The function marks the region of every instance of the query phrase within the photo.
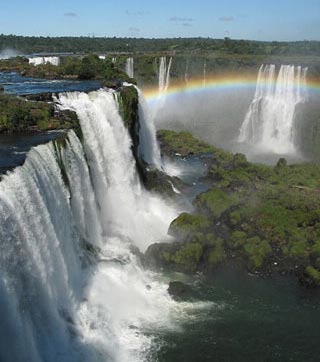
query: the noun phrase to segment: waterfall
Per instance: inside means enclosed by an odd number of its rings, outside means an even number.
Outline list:
[[[295,109],[297,104],[303,102],[307,99],[306,82],[306,77],[307,69],[300,66],[286,65],[281,66],[277,76],[275,65],[262,65],[259,70],[257,80],[255,94],[240,130],[238,141],[249,143],[274,153],[283,154],[296,153],[295,143],[294,124]]]
[[[120,116],[116,94],[103,90],[90,93],[67,93],[59,95],[59,107],[75,110],[80,120],[83,137],[83,145],[72,130],[64,140],[35,147],[29,153],[24,165],[5,175],[0,183],[0,309],[1,313],[0,332],[0,360],[4,362],[15,361],[89,361],[134,362],[144,361],[152,343],[152,337],[143,331],[172,325],[171,310],[177,304],[168,297],[165,285],[157,281],[152,274],[142,269],[135,251],[138,247],[142,251],[151,243],[167,239],[168,223],[177,215],[177,211],[167,205],[158,197],[147,192],[140,183],[131,151],[131,140]]]
[[[76,231],[73,227],[73,221],[68,192],[64,185],[52,142],[51,144],[39,146],[31,150],[23,167],[16,168],[14,172],[4,177],[0,184],[0,237],[1,241],[0,266],[0,304],[1,312],[0,335],[0,361],[35,361],[54,360],[54,356],[61,356],[61,361],[66,361],[75,357],[75,352],[70,346],[75,310],[75,305],[79,297],[80,277],[79,245],[77,241]]]
[[[112,57],[112,63],[116,63],[117,59],[116,57]]]
[[[184,76],[184,80],[187,85],[189,81],[189,59],[187,59],[186,64],[185,72]]]
[[[60,64],[60,58],[56,56],[53,56],[49,57],[37,57],[27,58],[29,59],[29,63],[38,66],[36,65],[47,64],[47,63],[57,66]]]
[[[207,86],[206,85],[206,67],[207,65],[205,60],[203,67],[203,87]]]
[[[169,59],[168,66],[167,63],[166,57],[162,57],[160,58],[159,75],[159,82],[158,80],[159,86],[159,94],[162,95],[166,93],[169,85],[170,79],[170,72],[172,61],[172,57]]]
[[[159,90],[158,98],[154,108],[150,109],[148,106],[143,94],[136,86],[139,96],[139,118],[142,126],[140,130],[140,140],[139,151],[145,161],[159,169],[163,169],[163,166],[161,158],[160,149],[156,137],[156,130],[154,122],[157,116],[165,104],[167,90],[169,85],[170,77],[170,72],[172,61],[171,57],[167,66],[167,62],[166,57],[161,57],[158,74]]]
[[[128,57],[126,61],[126,65],[125,70],[127,74],[130,78],[133,78],[134,76],[134,61],[132,57]]]
[[[139,112],[140,126],[139,137],[140,141],[139,146],[139,152],[142,157],[144,161],[155,166],[156,168],[161,169],[162,167],[162,163],[160,149],[156,136],[156,129],[154,123],[154,117],[148,106],[142,91],[137,87],[136,87],[139,97]]]

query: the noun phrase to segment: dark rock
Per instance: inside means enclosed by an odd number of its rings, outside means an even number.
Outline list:
[[[179,301],[183,300],[187,300],[191,298],[193,293],[193,292],[192,288],[188,285],[182,282],[178,281],[171,281],[168,288],[168,292],[172,298]]]
[[[3,85],[0,84],[0,92],[4,92],[4,88]]]
[[[173,190],[173,186],[174,187],[179,190],[186,187],[186,184],[177,177],[171,177],[164,172],[155,168],[145,166],[143,170],[142,176],[143,182],[146,188],[151,191],[157,192],[171,197],[179,195]]]
[[[52,102],[53,100],[53,94],[50,92],[42,92],[44,93],[34,94],[28,94],[23,97],[29,100],[36,101],[48,102]]]

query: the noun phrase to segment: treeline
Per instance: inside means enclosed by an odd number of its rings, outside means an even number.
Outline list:
[[[320,55],[320,41],[272,42],[268,42],[244,40],[236,40],[228,38],[221,39],[203,38],[176,38],[156,39],[134,38],[80,37],[29,37],[0,34],[0,51],[10,48],[22,54],[41,53],[78,53],[99,52],[103,53],[108,52],[172,52],[220,52],[230,54],[276,55]]]
[[[101,59],[95,54],[89,54],[85,56],[70,56],[64,57],[58,66],[47,63],[35,66],[29,63],[27,58],[23,57],[17,57],[10,59],[0,60],[0,71],[16,71],[23,75],[36,78],[57,79],[80,79],[84,80],[95,79],[99,79],[105,82],[116,82],[120,80],[133,83],[136,81],[130,78],[124,71],[125,58],[118,62],[121,67],[116,67],[111,58]]]

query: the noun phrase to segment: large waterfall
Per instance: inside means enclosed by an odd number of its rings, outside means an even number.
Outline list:
[[[134,61],[132,57],[129,57],[128,59],[127,57],[125,69],[127,75],[131,78],[135,77],[134,76]]]
[[[140,183],[131,151],[131,140],[120,116],[116,93],[104,90],[89,93],[66,93],[59,96],[60,107],[75,110],[80,120],[83,137],[83,145],[72,130],[64,140],[36,147],[28,154],[25,164],[4,177],[0,184],[0,309],[1,313],[0,332],[0,358],[1,362],[18,361],[85,361],[142,362],[152,345],[152,338],[147,332],[149,328],[157,329],[172,325],[170,312],[176,308],[176,303],[169,298],[164,284],[160,283],[140,266],[136,252],[137,248],[143,251],[152,242],[165,240],[168,224],[176,215],[176,211],[167,205],[158,197],[147,192]]]
[[[282,65],[277,76],[275,65],[262,65],[259,70],[255,94],[240,130],[240,133],[238,138],[239,142],[244,142],[252,144],[260,148],[265,151],[269,151],[280,154],[296,153],[295,142],[295,127],[294,123],[295,109],[297,104],[305,101],[307,97],[306,88],[306,77],[307,69],[300,66],[286,65]]]

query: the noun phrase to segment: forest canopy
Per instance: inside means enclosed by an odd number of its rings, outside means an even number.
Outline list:
[[[239,40],[231,39],[227,37],[223,39],[203,38],[171,38],[157,39],[135,38],[99,37],[43,37],[8,35],[0,34],[0,51],[7,49],[12,49],[22,54],[41,53],[57,53],[64,52],[77,53],[100,52],[162,52],[210,52],[214,51],[231,54],[277,55],[320,55],[320,41],[313,41],[280,42],[276,41],[270,42],[246,40]]]

